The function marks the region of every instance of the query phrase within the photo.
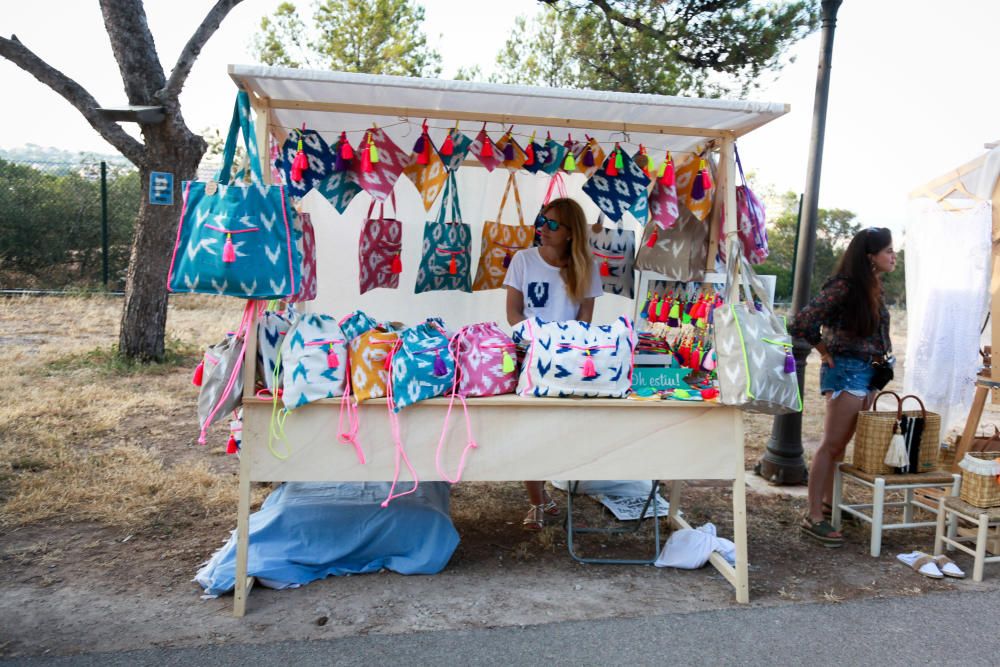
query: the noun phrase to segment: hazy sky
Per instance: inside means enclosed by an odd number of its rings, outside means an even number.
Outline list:
[[[853,209],[864,224],[902,228],[908,191],[982,153],[984,143],[1000,139],[1000,101],[994,68],[1000,61],[1000,2],[993,0],[845,0],[839,11],[820,206]],[[15,34],[26,46],[84,86],[105,106],[123,105],[126,100],[96,2],[73,0],[0,0],[0,33]],[[792,113],[739,141],[745,167],[756,172],[759,184],[799,192],[804,186],[820,39],[817,33],[794,48],[795,61],[750,96],[758,100],[791,103]],[[79,150],[114,152],[66,101],[8,62],[0,59],[0,73],[6,102],[0,111],[0,147],[9,148],[29,143]],[[466,1],[425,0],[428,35],[443,59],[443,76],[452,77],[460,65],[479,64],[487,73],[517,14],[534,14],[538,4],[532,0]],[[274,10],[280,0],[246,0],[231,13],[201,54],[182,94],[182,107],[190,128],[226,125],[231,111],[232,83],[226,73],[227,63],[251,63],[248,44],[261,16]],[[146,0],[146,10],[162,62],[167,72],[212,2],[189,0]],[[489,26],[494,43],[487,43],[482,26]],[[306,9],[313,2],[299,2]]]

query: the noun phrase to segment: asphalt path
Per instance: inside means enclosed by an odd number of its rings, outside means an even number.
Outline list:
[[[298,641],[262,645],[232,644],[180,649],[157,649],[60,657],[32,657],[6,661],[4,665],[67,665],[82,666],[155,665],[159,666],[288,664],[303,667],[314,665],[459,665],[471,667],[483,665],[651,665],[692,664],[723,665],[887,665],[1000,665],[1000,591],[937,594],[825,604],[791,604],[779,607],[754,607],[672,615],[462,631],[444,631],[394,635],[368,635],[325,641]]]

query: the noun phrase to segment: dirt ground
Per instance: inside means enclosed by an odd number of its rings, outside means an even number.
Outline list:
[[[170,311],[177,361],[156,373],[109,367],[101,353],[118,318],[119,301],[71,300],[15,300],[0,304],[0,346],[8,360],[6,381],[33,387],[28,393],[7,392],[0,421],[0,657],[205,645],[230,641],[261,642],[329,638],[359,634],[522,625],[734,607],[732,588],[713,568],[685,571],[639,566],[580,565],[568,557],[564,529],[556,522],[538,535],[523,533],[524,493],[518,483],[458,485],[452,492],[452,515],[462,541],[447,568],[440,575],[406,577],[390,573],[327,579],[292,591],[253,590],[245,619],[232,618],[232,596],[203,601],[191,577],[235,528],[236,459],[223,453],[224,432],[218,429],[207,448],[195,443],[194,391],[187,381],[198,349],[219,332],[205,324],[236,313],[218,313],[215,301],[179,301]],[[801,488],[769,489],[748,492],[751,606],[838,602],[859,597],[909,596],[944,590],[991,590],[1000,585],[989,570],[985,582],[926,579],[896,562],[897,552],[932,548],[932,529],[886,532],[881,558],[868,556],[868,530],[849,524],[846,547],[830,551],[800,537],[797,525],[805,507]],[[731,536],[731,490],[723,484],[688,482],[681,505],[690,523],[715,522],[721,536]],[[648,557],[654,551],[649,530],[631,538],[588,538],[581,547],[589,554]],[[817,445],[822,416],[813,363],[802,437],[807,448]],[[770,430],[770,417],[747,417],[747,467],[759,458]],[[53,345],[45,313],[74,310],[81,324]],[[584,499],[582,520],[592,525],[611,521],[597,504]],[[972,570],[968,558],[955,557],[960,566]],[[905,331],[893,333],[899,350]],[[269,489],[257,488],[258,505]]]

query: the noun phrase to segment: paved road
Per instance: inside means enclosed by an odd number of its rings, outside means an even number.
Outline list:
[[[256,645],[229,645],[190,649],[156,649],[110,654],[93,654],[71,657],[17,659],[4,665],[78,665],[82,666],[153,665],[161,666],[289,664],[303,667],[311,665],[459,665],[470,667],[482,665],[658,665],[685,664],[732,665],[908,665],[1000,665],[1000,591],[941,594],[883,600],[869,600],[832,604],[799,604],[773,608],[752,608],[602,621],[560,623],[530,627],[355,637],[337,640]]]

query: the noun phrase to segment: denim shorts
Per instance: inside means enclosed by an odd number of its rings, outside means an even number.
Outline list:
[[[823,395],[832,392],[832,397],[835,398],[844,391],[864,399],[868,395],[874,371],[870,364],[866,361],[852,357],[842,356],[834,356],[834,368],[829,368],[824,362],[820,368],[820,390]]]

